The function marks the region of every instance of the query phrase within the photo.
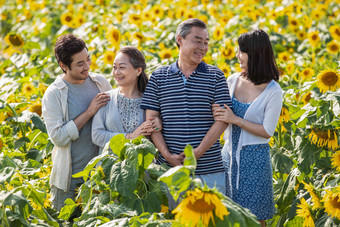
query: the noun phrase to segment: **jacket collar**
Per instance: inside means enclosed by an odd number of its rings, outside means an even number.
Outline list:
[[[207,71],[207,65],[206,63],[202,61],[203,62],[199,63],[198,67],[196,68],[195,72],[201,72],[206,73]],[[170,67],[170,72],[174,74],[179,73],[177,72],[181,70],[179,68],[178,65],[178,59],[177,61],[171,64]]]

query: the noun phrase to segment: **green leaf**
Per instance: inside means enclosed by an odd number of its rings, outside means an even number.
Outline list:
[[[184,166],[186,166],[190,171],[194,173],[196,169],[197,165],[197,163],[193,150],[192,146],[188,144],[185,148],[183,152],[184,152],[185,156],[184,162]]]
[[[125,138],[126,137],[122,134],[119,134],[110,139],[109,145],[111,149],[119,158],[119,159],[123,160],[124,158],[125,153],[124,146],[125,148],[125,143],[129,142],[129,140]]]
[[[21,191],[18,191],[13,194],[11,193],[6,194],[3,196],[0,197],[4,198],[3,203],[4,206],[11,206],[16,207],[19,211],[20,215],[26,220],[31,213],[33,209],[32,208],[29,204],[27,199],[25,197]]]
[[[31,117],[32,122],[36,128],[37,128],[43,132],[43,133],[47,133],[47,130],[45,125],[41,118],[38,115],[32,114]]]
[[[62,206],[60,213],[58,217],[59,218],[66,220],[68,220],[72,214],[76,206],[76,204],[72,199],[68,198],[69,199],[66,199],[64,203],[66,204],[63,208]]]
[[[177,200],[182,192],[186,191],[189,187],[192,181],[190,177],[190,171],[187,167],[183,166],[177,166],[170,169],[159,178],[158,180],[164,182],[169,188],[171,193],[175,200]]]
[[[5,167],[5,168],[0,170],[0,184],[4,184],[4,183],[9,181],[14,173],[15,172],[15,168],[11,167]]]
[[[283,173],[289,174],[290,171],[293,166],[294,162],[292,161],[290,157],[289,157],[283,153],[278,149],[272,149],[271,152],[272,162],[274,171],[278,172]]]

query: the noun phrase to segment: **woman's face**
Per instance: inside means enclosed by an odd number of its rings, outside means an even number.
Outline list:
[[[248,60],[248,56],[247,53],[242,52],[239,47],[236,55],[236,56],[238,59],[240,63],[240,68],[246,70],[248,69],[247,64]]]
[[[138,80],[138,76],[139,76],[142,70],[141,68],[137,68],[136,70],[130,62],[128,56],[124,54],[119,52],[116,57],[113,64],[113,69],[112,73],[114,77],[115,81],[118,86],[136,86]]]

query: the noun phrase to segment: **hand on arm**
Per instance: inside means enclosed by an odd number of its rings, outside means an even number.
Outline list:
[[[175,166],[182,165],[183,162],[185,157],[184,153],[178,154],[180,155],[172,154],[170,153],[166,144],[163,136],[161,131],[160,130],[156,130],[150,134],[153,142],[162,155],[167,161],[170,165]],[[146,119],[150,119],[159,118],[160,116],[159,112],[158,111],[150,110],[146,110]]]
[[[93,99],[90,104],[86,111],[85,111],[78,116],[73,120],[76,125],[78,129],[78,130],[82,129],[89,119],[94,116],[99,109],[100,108],[105,105],[106,105],[109,100],[110,100],[110,96],[108,94],[104,93],[98,93]]]
[[[224,105],[225,109],[220,107],[218,104],[213,104],[213,115],[215,120],[217,121],[221,121],[227,123],[236,125],[240,127],[244,130],[248,132],[257,136],[263,137],[267,139],[271,137],[265,130],[263,125],[251,122],[239,117],[234,114],[230,107],[225,104]]]

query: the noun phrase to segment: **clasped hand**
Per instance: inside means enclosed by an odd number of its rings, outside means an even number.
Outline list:
[[[224,104],[224,107],[226,108],[221,108],[219,104],[213,104],[212,108],[213,114],[213,118],[214,116],[215,121],[222,121],[229,124],[234,124],[234,121],[235,123],[237,119],[236,119],[237,117],[233,112],[228,105]]]

